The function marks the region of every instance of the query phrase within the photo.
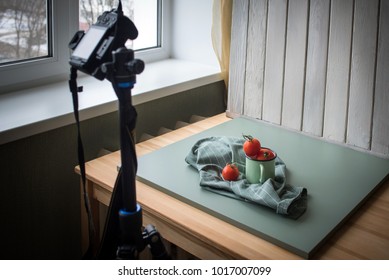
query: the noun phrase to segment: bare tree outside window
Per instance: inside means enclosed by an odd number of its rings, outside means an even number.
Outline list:
[[[87,30],[90,25],[96,23],[98,16],[102,14],[104,11],[108,11],[112,9],[117,8],[118,4],[118,0],[79,0],[80,13],[80,29]],[[134,0],[128,0],[126,1],[122,1],[124,14],[132,20],[134,19],[133,15],[134,15]]]
[[[79,26],[80,30],[87,31],[92,24],[96,23],[98,17],[105,11],[109,11],[113,9],[117,8],[119,0],[79,0]],[[128,17],[134,22],[134,0],[128,0],[126,1],[122,1],[123,11],[124,15]],[[126,45],[127,47],[131,48],[134,46],[130,40]]]
[[[50,52],[48,38],[47,24],[48,18],[47,0],[2,0],[0,3],[0,63],[13,62],[15,61],[48,56]]]
[[[123,10],[124,14],[132,20],[136,26],[139,32],[139,36],[136,40],[132,41],[129,40],[126,44],[127,47],[136,50],[155,48],[160,46],[159,21],[160,17],[159,2],[158,0],[127,0],[122,2]],[[98,16],[102,14],[105,11],[109,11],[112,9],[117,8],[118,4],[118,0],[79,0],[79,28],[82,30],[87,30],[91,24],[96,23]]]
[[[0,65],[14,63],[20,61],[46,57],[52,54],[52,46],[50,30],[51,25],[49,0],[0,0]],[[135,50],[154,48],[159,46],[158,22],[159,4],[158,0],[128,0],[122,1],[124,14],[132,20],[138,28],[139,36],[134,42],[128,41],[126,46]],[[91,24],[96,23],[98,16],[105,11],[109,11],[118,7],[118,0],[79,0],[79,26],[80,30],[87,30]]]

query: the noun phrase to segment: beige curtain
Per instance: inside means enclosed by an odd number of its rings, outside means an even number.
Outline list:
[[[231,33],[232,11],[232,0],[214,0],[213,2],[212,37],[212,41],[214,50],[219,61],[220,66],[222,75],[226,85],[226,89],[228,89],[229,73],[229,65],[230,49]]]

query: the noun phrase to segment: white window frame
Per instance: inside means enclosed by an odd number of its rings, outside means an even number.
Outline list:
[[[17,62],[8,65],[0,66],[0,94],[42,85],[67,79],[69,74],[70,65],[69,64],[70,51],[68,47],[68,43],[78,29],[79,0],[52,0],[51,6],[53,19],[52,28],[53,51],[52,57],[35,59],[34,60]],[[162,35],[160,48],[152,49],[136,52],[135,56],[148,62],[151,62],[168,58],[170,54],[169,40],[170,26],[169,20],[170,0],[162,0]]]
[[[162,18],[160,30],[161,32],[160,37],[161,35],[161,44],[159,48],[150,49],[144,50],[140,50],[135,52],[135,57],[143,60],[147,63],[158,61],[165,59],[170,58],[171,54],[171,35],[170,37],[171,29],[171,21],[170,23],[171,16],[170,12],[171,8],[171,0],[161,0],[161,5],[162,13],[161,11]]]

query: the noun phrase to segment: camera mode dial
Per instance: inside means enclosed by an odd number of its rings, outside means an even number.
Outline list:
[[[105,12],[100,16],[99,16],[96,24],[98,25],[105,26],[109,28],[113,26],[116,22],[117,20],[117,15],[118,14],[109,12]]]

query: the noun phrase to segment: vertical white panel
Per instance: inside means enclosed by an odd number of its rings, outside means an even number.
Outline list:
[[[266,42],[267,5],[267,0],[251,0],[250,2],[247,50],[246,74],[244,108],[244,115],[255,118],[261,119],[262,117],[263,81],[264,77],[265,48]]]
[[[281,124],[281,110],[282,104],[283,82],[284,67],[285,45],[286,20],[287,10],[287,0],[273,0],[268,2],[268,24],[267,31],[266,54],[265,68],[264,87],[263,114],[263,120],[278,124]]]
[[[351,67],[350,86],[349,104],[347,134],[347,143],[356,146],[366,149],[370,149],[373,100],[375,77],[376,48],[377,36],[378,4],[378,0],[355,0],[354,17],[354,23]]]
[[[325,104],[324,127],[323,136],[329,139],[342,142],[345,142],[348,101],[350,66],[351,45],[353,13],[353,0],[332,0],[331,7],[330,30],[328,59],[327,78],[327,84]]]
[[[292,1],[289,1],[288,13],[287,34],[285,65],[284,90],[283,95],[282,120],[282,125],[297,130],[301,130],[302,126],[303,102],[304,90],[305,70],[307,38],[308,10],[308,0],[296,0]]]
[[[233,1],[233,9],[231,33],[230,60],[229,87],[229,91],[227,109],[229,113],[234,115],[236,114],[240,115],[243,114],[243,106],[245,82],[246,64],[247,29],[248,21],[248,14],[249,0],[245,0],[241,1]]]
[[[310,0],[310,6],[307,55],[306,76],[304,103],[303,131],[318,136],[322,136],[323,128],[324,104],[326,85],[327,57],[328,49],[328,34],[329,26],[330,0]]]
[[[389,0],[381,0],[380,10],[380,19],[379,32],[378,49],[376,75],[375,99],[374,106],[372,142],[371,151],[389,156]]]

